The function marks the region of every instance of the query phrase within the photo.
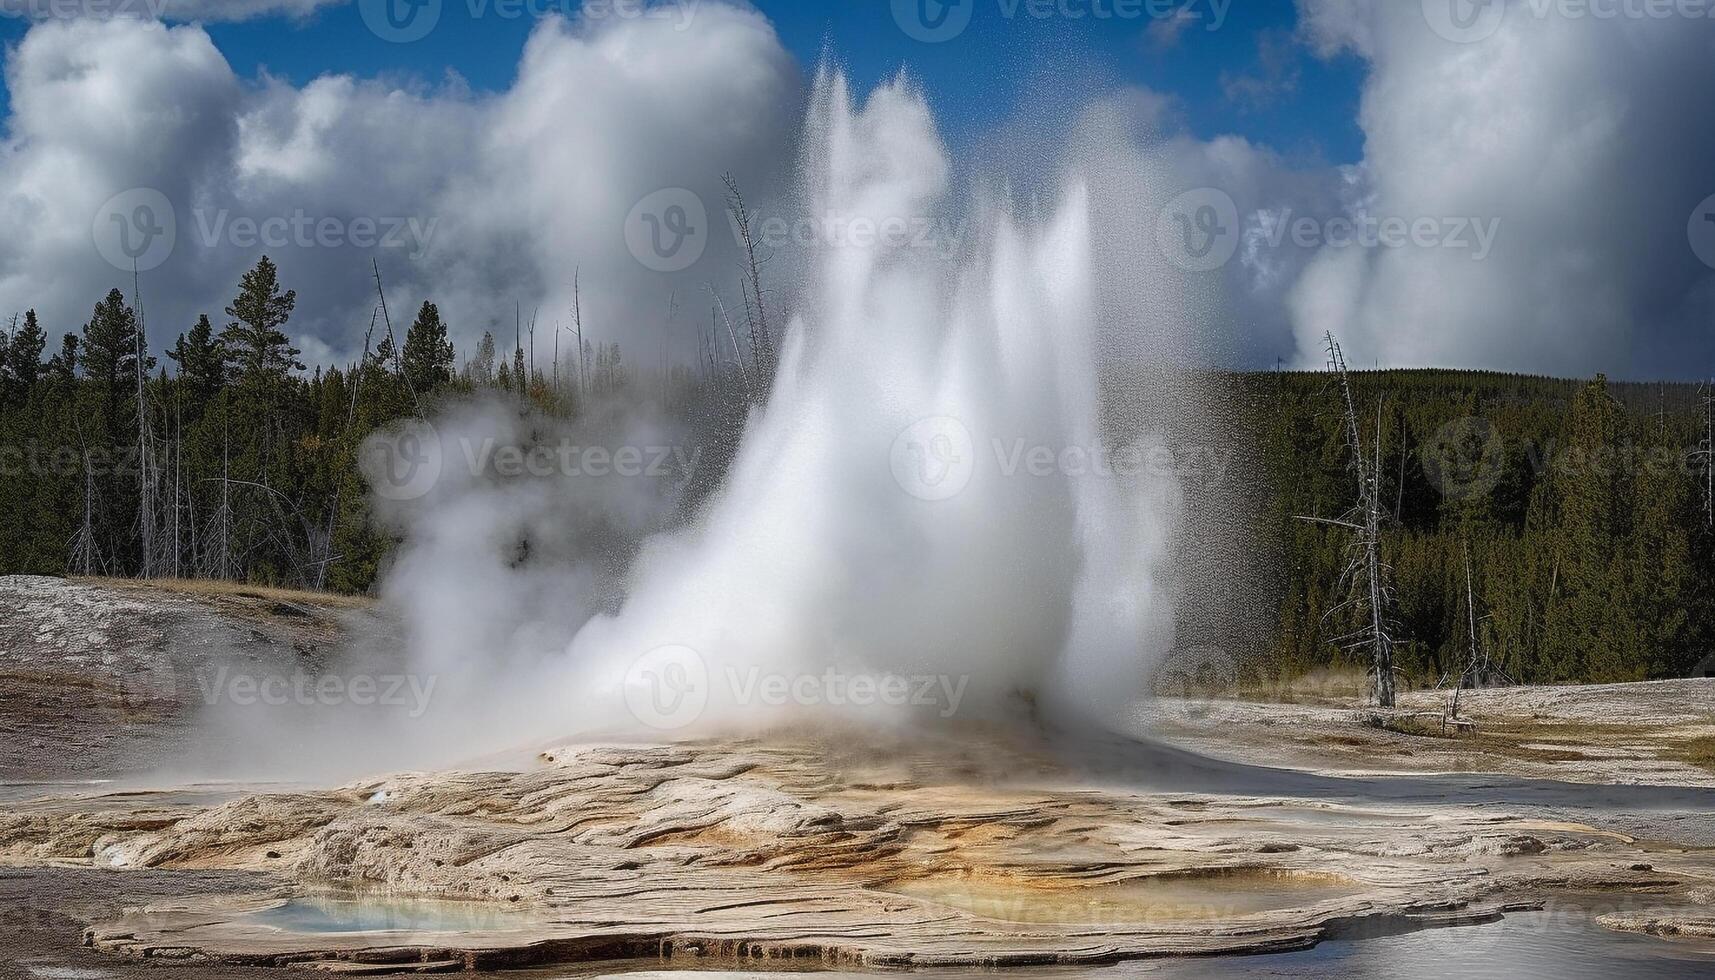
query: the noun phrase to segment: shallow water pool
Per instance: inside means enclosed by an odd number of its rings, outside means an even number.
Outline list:
[[[883,890],[1001,921],[1036,924],[1139,924],[1221,920],[1263,912],[1310,907],[1329,900],[1356,894],[1362,889],[1353,882],[1333,875],[1304,874],[1256,869],[1155,875],[1124,882],[1077,888],[1039,887],[1023,882],[941,877],[895,883]]]
[[[536,922],[531,915],[487,903],[369,896],[302,896],[275,907],[254,914],[248,918],[253,923],[289,932],[311,934],[370,932],[487,932],[523,929]]]

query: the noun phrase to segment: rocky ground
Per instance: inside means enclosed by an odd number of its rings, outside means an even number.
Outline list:
[[[362,601],[260,588],[182,583],[140,585],[123,581],[76,581],[46,577],[0,576],[0,738],[9,748],[0,758],[0,798],[17,795],[20,783],[109,779],[146,771],[173,757],[191,735],[197,710],[198,681],[223,667],[272,671],[319,670],[344,638],[359,630],[374,632],[378,626]]]
[[[229,787],[107,793],[97,786],[16,786],[0,807],[0,941],[29,977],[235,976],[278,965],[360,973],[572,965],[574,969],[750,963],[874,967],[1084,965],[1161,955],[1301,949],[1330,936],[1477,922],[1577,895],[1608,907],[1601,924],[1685,944],[1715,935],[1715,851],[1692,837],[1715,822],[1715,780],[1676,748],[1709,730],[1713,684],[1478,693],[1467,706],[1478,727],[1451,739],[1413,727],[1411,711],[1379,720],[1336,706],[1158,702],[1151,725],[1181,745],[978,727],[921,732],[801,731],[656,744],[613,739],[552,746],[512,767],[394,775],[318,791]],[[4,761],[11,780],[91,780],[134,769],[192,736],[184,685],[142,681],[207,668],[209,658],[250,656],[316,665],[351,631],[375,627],[372,613],[316,597],[0,579],[0,699],[27,748]],[[302,912],[377,917],[362,933],[300,932],[278,924]],[[1591,723],[1625,729],[1599,742],[1570,730]]]
[[[1353,707],[1351,699],[1319,695],[1314,688],[1291,692],[1292,700],[1166,699],[1141,706],[1139,723],[1179,743],[1214,756],[1270,765],[1342,774],[1485,772],[1587,783],[1715,787],[1715,680],[1703,679],[1575,687],[1518,687],[1462,692],[1458,722],[1444,727],[1446,692],[1419,691],[1402,695],[1397,712]]]

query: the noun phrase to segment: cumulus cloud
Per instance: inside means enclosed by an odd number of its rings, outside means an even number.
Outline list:
[[[240,21],[265,16],[306,17],[322,7],[346,2],[346,0],[0,0],[0,15],[36,19],[71,19],[121,17],[207,22],[224,21]]]
[[[1287,300],[1302,360],[1315,363],[1323,330],[1334,329],[1355,361],[1400,365],[1450,365],[1575,374],[1604,370],[1623,376],[1683,376],[1707,370],[1707,326],[1715,312],[1709,274],[1686,240],[1692,212],[1715,188],[1715,133],[1697,122],[1715,115],[1715,32],[1709,19],[1645,16],[1651,5],[1628,5],[1641,15],[1607,18],[1568,16],[1562,6],[1509,2],[1490,36],[1455,42],[1433,29],[1420,4],[1375,0],[1300,0],[1304,34],[1325,56],[1349,51],[1369,62],[1359,118],[1366,136],[1364,162],[1348,174],[1351,214],[1434,223],[1440,231],[1406,247],[1324,247],[1293,287]],[[1456,223],[1493,222],[1495,241],[1484,259],[1473,248],[1449,247]]]
[[[297,87],[275,78],[238,79],[201,28],[125,18],[52,21],[34,25],[6,61],[14,111],[0,153],[0,216],[32,233],[0,240],[0,309],[37,308],[53,331],[77,330],[103,292],[132,279],[123,253],[114,261],[111,222],[133,215],[133,189],[160,191],[177,222],[170,255],[144,255],[143,294],[153,339],[160,344],[206,311],[218,319],[244,269],[269,253],[301,300],[290,329],[312,356],[350,358],[360,348],[374,303],[369,260],[380,261],[397,327],[423,298],[436,300],[464,351],[490,327],[509,345],[516,311],[541,310],[541,342],[550,347],[553,319],[567,319],[574,270],[580,269],[586,331],[600,341],[664,343],[670,296],[688,308],[705,281],[729,285],[736,275],[734,239],[721,216],[722,174],[730,171],[762,203],[792,163],[788,150],[802,97],[800,72],[764,18],[749,10],[709,2],[687,26],[653,18],[546,19],[532,32],[512,88],[494,95],[475,95],[455,76],[433,85],[329,75]],[[683,189],[706,210],[685,233],[688,262],[650,268],[636,254],[634,205],[662,189]],[[682,316],[678,349],[695,351],[695,333]]]
[[[1257,62],[1254,70],[1247,72],[1222,72],[1219,79],[1223,93],[1228,100],[1250,109],[1265,109],[1297,90],[1301,74],[1299,63],[1301,54],[1295,37],[1291,32],[1279,30],[1264,30],[1257,36]]]

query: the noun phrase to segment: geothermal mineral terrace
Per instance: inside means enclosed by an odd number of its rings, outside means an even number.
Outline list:
[[[649,961],[673,968],[790,960],[810,967],[1091,965],[1152,956],[1292,950],[1335,936],[1477,923],[1562,900],[1625,900],[1599,924],[1677,941],[1715,934],[1715,851],[1672,842],[1706,810],[1709,790],[1686,785],[1587,787],[1617,796],[1619,808],[1557,805],[1583,791],[1570,781],[1481,776],[1349,779],[1320,771],[1251,767],[1211,760],[1216,736],[1204,728],[1199,756],[1161,744],[1053,731],[1022,721],[1017,727],[802,728],[671,741],[584,737],[442,771],[401,773],[330,788],[222,784],[159,789],[10,783],[0,806],[0,862],[42,896],[55,873],[138,883],[133,899],[96,907],[72,893],[60,911],[85,924],[84,941],[119,965],[129,958],[376,972]],[[126,636],[126,657],[145,657],[151,635],[246,621],[257,639],[247,658],[301,657],[309,633],[353,612],[281,608],[268,598],[179,599],[134,609],[125,594],[60,584],[108,643]],[[144,745],[177,711],[103,713],[97,684],[86,711],[13,720],[11,735],[46,757],[79,725]],[[42,619],[36,604],[11,606],[7,684],[50,683],[74,643]],[[1444,740],[1412,739],[1351,722],[1347,734],[1376,740],[1364,768],[1436,767],[1424,757]],[[1267,724],[1232,722],[1237,705],[1204,706],[1201,717],[1227,720],[1229,750],[1267,739]],[[1299,731],[1307,709],[1280,706],[1272,716]],[[1696,714],[1662,710],[1658,723],[1702,724]],[[1418,754],[1386,756],[1408,740]]]
[[[182,897],[91,925],[86,940],[102,950],[134,957],[197,957],[257,965],[441,964],[477,967],[644,957],[801,959],[853,965],[1008,965],[1105,962],[1158,955],[1250,952],[1304,947],[1339,931],[1480,922],[1567,891],[1648,893],[1664,908],[1705,902],[1715,881],[1715,855],[1647,849],[1622,835],[1587,826],[1453,807],[1356,808],[1296,800],[1152,793],[1082,784],[1042,746],[999,732],[952,736],[839,737],[804,733],[666,744],[573,744],[547,749],[523,771],[410,773],[325,791],[243,795],[213,806],[181,806],[143,794],[39,801],[0,813],[0,853],[9,864],[83,863],[119,870],[152,868],[268,872],[276,885],[251,893]],[[408,897],[491,903],[497,912],[442,935],[429,928],[342,934],[282,932],[268,916],[296,896],[343,896],[376,903]],[[1652,932],[1700,927],[1666,914],[1615,924]]]

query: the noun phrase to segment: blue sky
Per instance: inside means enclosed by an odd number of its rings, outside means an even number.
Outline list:
[[[761,187],[788,178],[803,73],[829,54],[862,94],[907,69],[947,139],[953,208],[969,180],[1054,175],[1073,114],[1093,105],[1125,105],[1126,121],[1160,118],[1160,103],[1110,99],[1123,86],[1149,88],[1173,105],[1165,141],[1114,129],[1093,165],[1107,237],[1153,269],[1138,316],[1198,317],[1218,354],[1244,364],[1320,363],[1323,331],[1340,333],[1354,362],[1642,377],[1706,375],[1715,297],[1715,131],[1715,19],[1645,16],[1618,23],[1524,0],[1505,0],[1473,35],[1436,20],[1434,4],[1389,0],[758,0],[768,22],[709,0],[654,0],[655,18],[641,22],[627,0],[338,0],[77,0],[91,11],[125,2],[223,18],[201,34],[117,21],[42,29],[16,79],[52,110],[10,120],[0,164],[0,214],[24,214],[36,232],[0,242],[0,310],[38,308],[71,325],[110,284],[115,261],[90,248],[93,224],[133,191],[166,193],[170,206],[265,221],[306,212],[340,221],[412,216],[441,230],[388,259],[406,300],[436,299],[468,336],[519,304],[564,309],[568,256],[587,272],[585,298],[622,324],[683,287],[699,291],[732,242],[712,235],[709,255],[670,276],[642,261],[617,229],[666,189],[721,201],[723,170]],[[276,247],[282,270],[314,285],[295,319],[305,348],[325,360],[349,354],[371,309],[365,245]],[[155,273],[168,320],[218,308],[257,246],[215,235]],[[1228,216],[1214,269],[1180,262],[1166,233],[1193,210]],[[389,39],[381,5],[418,3],[434,11],[419,39]],[[519,57],[543,16],[582,15],[586,30],[538,32],[538,57],[524,70]],[[155,121],[152,138],[129,143],[121,120],[140,113]],[[0,44],[15,45],[30,25],[0,17]],[[1386,226],[1413,234],[1353,238],[1342,229]],[[308,86],[330,73],[382,84]],[[234,12],[298,11],[233,22]]]
[[[862,89],[906,68],[923,80],[946,131],[956,143],[994,127],[1022,106],[1062,100],[1077,105],[1088,92],[1121,84],[1139,84],[1178,97],[1193,135],[1240,134],[1305,163],[1348,163],[1361,157],[1361,135],[1355,120],[1363,66],[1351,56],[1324,62],[1290,41],[1298,16],[1292,0],[1191,0],[1186,27],[1170,45],[1152,36],[1150,11],[1166,11],[1170,0],[1055,0],[1050,17],[1032,16],[1025,0],[972,0],[970,26],[952,40],[934,44],[915,40],[902,31],[887,0],[759,0],[787,46],[809,71],[827,48],[834,52]],[[301,85],[319,74],[406,75],[437,82],[453,71],[478,90],[495,91],[509,87],[536,11],[576,10],[580,0],[538,0],[506,7],[506,0],[445,0],[437,28],[422,40],[394,44],[368,30],[355,3],[324,7],[308,18],[275,17],[208,25],[209,34],[240,76],[252,78],[264,70]],[[0,36],[9,46],[24,35],[25,21],[0,20]],[[1070,19],[1060,11],[1087,12]]]

